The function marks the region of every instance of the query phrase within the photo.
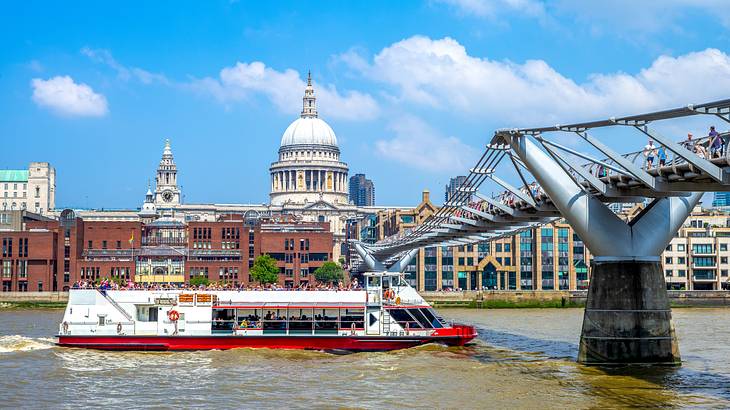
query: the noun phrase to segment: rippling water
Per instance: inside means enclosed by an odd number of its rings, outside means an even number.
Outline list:
[[[219,408],[242,407],[352,407],[375,408],[395,407],[482,408],[486,407],[527,408],[563,407],[574,408],[617,407],[730,407],[730,309],[680,309],[673,311],[684,365],[680,368],[632,368],[602,369],[575,364],[582,313],[581,309],[503,310],[448,310],[441,311],[445,317],[478,326],[480,336],[474,344],[460,349],[431,345],[396,352],[337,355],[308,351],[246,350],[164,353],[107,352],[53,347],[51,338],[62,315],[62,310],[0,311],[0,407],[70,408],[82,405],[121,408],[156,407],[198,407]]]

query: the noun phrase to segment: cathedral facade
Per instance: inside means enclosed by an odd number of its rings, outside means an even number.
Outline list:
[[[287,127],[282,136],[276,159],[270,166],[270,191],[268,204],[225,204],[207,203],[199,204],[185,203],[178,181],[178,173],[170,140],[166,140],[157,169],[154,188],[149,186],[140,210],[115,211],[77,210],[77,214],[87,220],[141,220],[148,224],[159,218],[187,223],[218,221],[232,214],[243,215],[245,219],[268,218],[293,218],[305,222],[327,222],[333,235],[333,259],[337,261],[344,251],[347,240],[347,228],[355,222],[384,208],[380,207],[359,207],[352,204],[348,197],[349,169],[347,164],[341,161],[337,137],[332,128],[318,115],[315,91],[309,75],[304,93],[301,115]]]
[[[340,152],[335,133],[327,123],[318,117],[316,98],[310,74],[304,96],[301,116],[289,125],[282,136],[277,161],[273,162],[270,167],[271,181],[270,201],[272,205],[296,204],[301,205],[322,201],[335,205],[348,205],[348,165],[340,160]]]

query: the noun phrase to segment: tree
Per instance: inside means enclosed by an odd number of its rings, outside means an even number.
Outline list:
[[[263,254],[255,258],[254,263],[250,271],[250,273],[253,279],[263,285],[263,284],[276,283],[278,280],[279,269],[277,265],[276,260],[267,254]]]
[[[328,261],[314,271],[314,275],[316,280],[323,283],[334,283],[343,280],[344,276],[344,272],[341,266],[336,263],[332,261]]]
[[[197,275],[190,278],[189,283],[189,285],[193,287],[197,287],[202,286],[200,285],[206,286],[210,283],[208,278],[204,276]]]

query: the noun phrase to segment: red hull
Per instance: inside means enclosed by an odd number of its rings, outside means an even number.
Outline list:
[[[274,335],[249,336],[108,336],[90,335],[86,336],[58,335],[58,346],[88,348],[106,350],[139,350],[148,351],[232,349],[237,348],[262,348],[349,351],[386,351],[412,347],[432,342],[455,346],[461,346],[473,339],[477,335],[472,326],[460,326],[450,329],[441,329],[441,334],[429,336],[339,336],[335,335],[319,336],[296,336]]]

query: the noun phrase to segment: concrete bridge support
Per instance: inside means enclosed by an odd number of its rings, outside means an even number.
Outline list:
[[[617,217],[607,206],[585,191],[557,163],[526,136],[514,134],[506,141],[529,169],[556,206],[593,253],[594,257],[578,357],[579,362],[592,365],[613,364],[654,364],[677,365],[681,363],[677,341],[673,326],[667,293],[660,262],[660,255],[701,197],[701,193],[692,193],[685,197],[671,197],[654,199],[642,213],[628,223]]]

